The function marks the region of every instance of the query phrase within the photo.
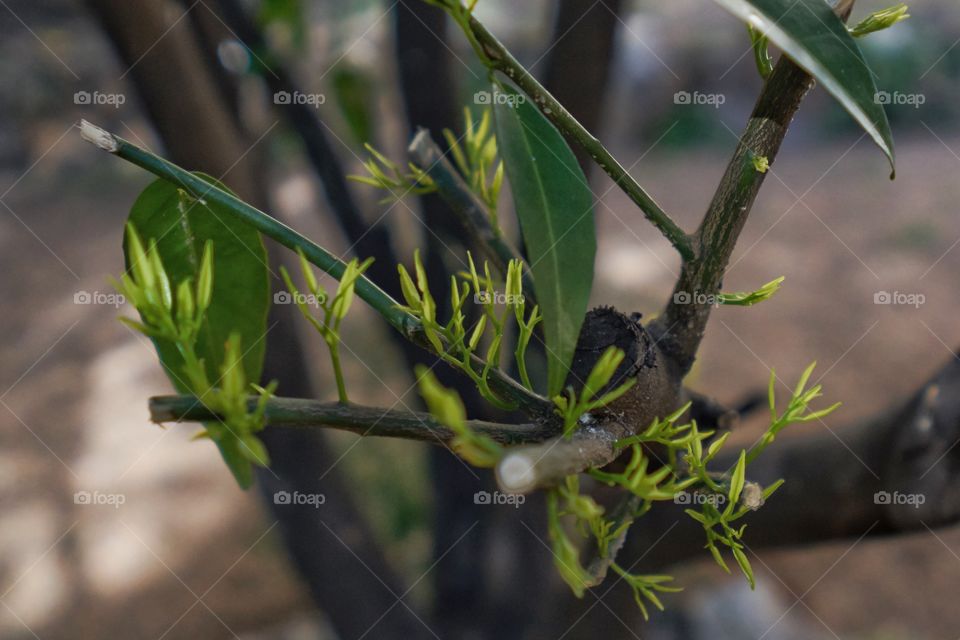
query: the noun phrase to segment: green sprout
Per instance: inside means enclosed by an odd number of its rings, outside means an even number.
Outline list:
[[[504,166],[502,161],[498,161],[497,142],[493,131],[491,111],[486,108],[477,122],[469,109],[464,108],[464,133],[461,139],[450,129],[444,129],[443,134],[457,168],[473,192],[485,206],[490,217],[491,226],[497,236],[502,236],[497,213],[498,202],[504,179]],[[350,180],[385,190],[389,193],[380,203],[392,202],[409,194],[422,195],[437,192],[437,187],[431,177],[421,168],[409,161],[405,167],[391,160],[368,143],[364,145],[372,157],[363,163],[368,175],[348,175]]]
[[[804,389],[816,365],[815,361],[805,369],[793,391],[792,396],[785,411],[781,414],[777,413],[775,398],[775,390],[776,374],[772,369],[768,387],[768,401],[771,414],[771,425],[747,455],[747,463],[752,462],[773,442],[780,431],[790,424],[803,423],[820,420],[834,412],[842,403],[838,402],[824,409],[813,411],[809,411],[809,404],[815,399],[822,396],[822,385],[817,384],[809,389]]]
[[[337,291],[331,299],[315,277],[313,270],[302,251],[298,250],[302,275],[315,304],[323,310],[323,320],[317,318],[310,310],[310,299],[298,290],[285,267],[280,267],[281,275],[294,300],[302,314],[314,327],[319,333],[328,347],[338,390],[339,401],[344,404],[349,402],[340,360],[339,347],[341,340],[340,327],[352,304],[356,282],[373,263],[374,258],[368,258],[361,263],[355,258],[348,263],[338,285]]]
[[[754,169],[761,174],[765,173],[769,170],[770,164],[769,159],[765,156],[752,155],[751,158]]]
[[[624,579],[633,591],[635,600],[645,620],[649,620],[649,614],[644,602],[644,598],[651,603],[661,611],[664,611],[664,606],[654,592],[680,592],[682,588],[665,586],[664,583],[672,581],[674,577],[666,575],[639,575],[631,574],[613,562],[612,567],[616,573]]]
[[[443,387],[432,372],[423,365],[418,365],[416,370],[417,381],[422,395],[430,413],[442,424],[449,428],[455,435],[451,442],[451,447],[454,452],[469,463],[478,467],[489,468],[495,466],[503,454],[503,447],[487,436],[475,433],[467,424],[464,406],[456,391]]]
[[[608,383],[625,357],[624,352],[616,347],[610,347],[598,359],[578,395],[571,386],[566,388],[566,395],[558,395],[553,398],[558,414],[564,418],[563,435],[567,438],[571,437],[584,414],[609,404],[620,397],[636,384],[636,379],[630,379],[598,398],[595,397]]]
[[[437,318],[437,304],[431,292],[426,272],[418,249],[414,254],[414,278],[402,264],[398,266],[401,289],[406,305],[400,307],[420,320],[424,335],[436,354],[446,362],[464,373],[473,381],[484,398],[499,408],[511,409],[514,405],[499,398],[489,387],[489,377],[491,370],[500,368],[501,350],[509,317],[516,317],[519,326],[517,347],[515,354],[524,384],[530,390],[530,382],[526,372],[526,347],[536,325],[542,319],[536,306],[527,317],[522,285],[522,264],[518,259],[508,263],[503,299],[504,309],[498,313],[497,301],[500,296],[496,293],[488,262],[484,263],[484,276],[479,275],[471,254],[467,254],[470,271],[458,277],[451,275],[451,318],[444,324]],[[466,303],[472,297],[474,304],[481,306],[482,314],[472,328],[467,328]],[[477,355],[484,337],[490,333],[484,357]]]
[[[786,277],[782,276],[765,284],[756,291],[748,292],[720,293],[717,298],[719,304],[734,306],[750,306],[766,300],[772,297],[780,288]]]
[[[392,202],[400,199],[408,194],[423,195],[436,192],[436,186],[431,178],[421,169],[411,162],[405,168],[394,162],[377,150],[369,143],[365,143],[365,147],[372,157],[362,163],[369,175],[349,175],[348,179],[360,183],[369,185],[387,191],[389,195],[381,200],[381,204]]]
[[[875,12],[868,16],[856,25],[848,28],[852,36],[857,37],[863,37],[871,33],[886,29],[910,17],[908,13],[909,7],[903,3],[898,4]]]
[[[472,191],[484,202],[490,215],[491,225],[497,235],[502,233],[499,227],[497,211],[498,201],[504,177],[504,163],[497,160],[497,141],[493,132],[491,110],[485,108],[479,122],[475,122],[469,108],[464,108],[465,127],[462,145],[451,130],[444,128],[443,133],[457,167],[468,183]]]

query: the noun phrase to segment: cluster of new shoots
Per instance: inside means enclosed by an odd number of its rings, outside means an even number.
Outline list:
[[[597,398],[597,395],[608,383],[625,357],[624,352],[616,347],[609,347],[598,360],[591,371],[579,394],[575,392],[573,388],[568,386],[564,395],[558,395],[553,398],[558,414],[562,416],[564,421],[563,434],[567,438],[571,437],[584,416],[589,416],[589,412],[607,405],[616,400],[637,383],[635,378],[630,379]]]
[[[240,334],[231,334],[224,347],[223,362],[207,363],[198,353],[198,341],[212,297],[213,287],[213,245],[209,240],[204,248],[196,283],[188,278],[173,286],[153,240],[146,249],[134,226],[128,223],[126,229],[127,252],[131,267],[115,285],[139,312],[142,322],[120,318],[129,326],[160,343],[172,346],[182,361],[181,367],[166,366],[182,392],[190,393],[220,418],[220,422],[206,422],[203,437],[208,437],[218,444],[233,472],[244,485],[249,484],[251,463],[266,466],[269,462],[265,447],[254,434],[264,429],[266,404],[276,385],[275,381],[264,389],[248,383],[242,362]],[[259,394],[259,401],[251,412],[248,407],[248,398],[252,389]]]
[[[431,293],[426,273],[418,251],[414,253],[415,281],[403,265],[398,265],[402,293],[407,304],[402,308],[420,320],[425,337],[439,357],[464,373],[474,382],[483,397],[496,406],[506,409],[514,408],[512,404],[498,397],[489,387],[489,374],[494,369],[499,369],[501,350],[508,321],[512,315],[518,322],[518,343],[515,355],[524,385],[530,388],[529,379],[526,373],[525,350],[536,325],[541,319],[537,306],[526,316],[522,285],[522,263],[516,259],[508,264],[502,310],[498,309],[499,294],[495,292],[489,264],[485,262],[483,277],[478,272],[471,256],[468,252],[469,270],[459,281],[456,276],[451,275],[451,318],[442,325],[437,316],[437,304]],[[472,328],[467,326],[466,303],[472,297],[475,305],[480,305],[482,313]],[[483,359],[476,355],[486,335],[487,345]]]
[[[602,579],[602,575],[595,575],[583,567],[580,560],[580,545],[570,534],[564,525],[563,518],[573,519],[575,531],[583,538],[593,537],[596,541],[598,556],[606,559],[614,552],[611,548],[614,541],[622,537],[632,522],[633,516],[621,521],[605,517],[605,509],[590,497],[580,493],[579,477],[569,475],[562,484],[550,491],[547,497],[548,517],[548,533],[554,557],[554,562],[560,575],[577,597],[582,597],[586,589],[597,585]],[[667,576],[633,574],[611,561],[611,566],[633,589],[636,601],[644,617],[648,618],[647,601],[663,611],[663,606],[655,592],[673,592],[682,590],[664,585],[674,578]]]
[[[488,468],[495,466],[503,454],[503,447],[487,436],[475,433],[467,424],[464,406],[456,391],[443,387],[432,372],[426,366],[418,365],[416,374],[421,394],[430,413],[442,424],[450,429],[455,435],[451,442],[451,449],[462,458],[474,466]]]
[[[817,421],[827,416],[837,409],[842,404],[838,402],[822,410],[811,411],[809,406],[812,401],[822,396],[822,385],[816,384],[809,389],[805,388],[816,365],[815,361],[805,369],[793,391],[791,398],[785,411],[781,414],[777,413],[775,398],[775,384],[777,380],[775,371],[771,371],[768,387],[768,399],[771,416],[771,425],[758,442],[750,450],[747,457],[748,464],[754,460],[773,442],[780,431],[790,424]]]
[[[782,485],[781,479],[764,488],[747,480],[747,467],[786,425],[817,420],[833,412],[840,404],[816,411],[809,411],[809,404],[820,395],[820,385],[805,389],[815,363],[804,371],[786,410],[778,415],[773,398],[773,375],[770,390],[771,424],[756,445],[748,451],[741,451],[737,463],[724,474],[707,469],[716,459],[730,433],[715,437],[715,432],[699,430],[694,420],[682,425],[680,419],[690,407],[689,403],[664,418],[655,420],[641,432],[616,442],[618,448],[630,448],[630,460],[622,471],[613,472],[591,469],[586,472],[594,480],[623,489],[633,495],[630,511],[612,518],[605,516],[603,508],[588,496],[580,495],[578,477],[572,476],[551,492],[548,503],[549,532],[559,573],[578,596],[599,580],[580,564],[580,546],[568,533],[561,520],[564,516],[573,519],[574,527],[583,537],[595,539],[599,558],[609,557],[612,542],[621,538],[633,520],[645,514],[655,502],[672,500],[690,503],[690,495],[698,495],[698,509],[687,509],[686,513],[704,527],[706,547],[723,570],[730,572],[721,550],[728,549],[753,588],[754,578],[742,538],[747,525],[733,526],[737,521],[758,508]],[[663,608],[654,592],[677,590],[663,585],[668,577],[634,575],[612,562],[611,567],[632,586],[640,609],[647,615],[645,602]],[[690,492],[685,499],[680,499],[683,492]]]
[[[365,143],[365,147],[372,157],[362,164],[370,175],[349,175],[348,179],[387,191],[388,195],[381,200],[381,204],[392,202],[401,199],[409,194],[420,195],[436,192],[436,186],[431,178],[421,169],[411,162],[404,167],[394,162],[377,150],[369,143]]]
[[[472,191],[485,206],[490,217],[491,227],[498,236],[502,235],[499,225],[497,211],[498,201],[504,178],[504,163],[498,160],[497,144],[493,129],[490,109],[484,109],[479,121],[475,120],[469,108],[464,108],[464,135],[459,139],[451,129],[444,129],[443,134],[457,168]],[[421,195],[436,192],[437,188],[434,182],[424,169],[411,162],[404,167],[388,158],[369,144],[365,144],[366,148],[372,157],[363,163],[369,175],[351,175],[348,179],[388,191],[388,195],[380,203],[391,202],[410,194]]]
[[[753,575],[741,540],[746,525],[736,528],[731,525],[752,510],[759,508],[781,484],[779,480],[764,488],[745,480],[746,469],[774,440],[777,434],[790,424],[809,422],[823,418],[839,408],[840,402],[815,412],[809,410],[810,403],[821,395],[821,385],[805,388],[817,363],[812,363],[802,374],[794,390],[787,408],[781,415],[777,413],[774,393],[775,373],[771,372],[769,388],[769,400],[771,415],[771,424],[755,445],[748,451],[741,452],[738,462],[730,472],[718,479],[707,469],[707,464],[715,457],[726,438],[726,434],[709,445],[705,455],[700,441],[692,442],[683,460],[691,477],[697,477],[700,486],[707,494],[700,511],[689,509],[685,511],[703,526],[707,539],[706,547],[723,569],[729,571],[717,544],[728,547],[753,587]],[[727,503],[722,512],[719,507],[722,502]]]
[[[462,144],[451,130],[444,129],[443,134],[458,168],[472,190],[486,206],[490,216],[491,225],[497,234],[501,234],[497,212],[498,201],[504,178],[504,163],[498,160],[497,143],[493,130],[490,108],[484,110],[479,122],[475,122],[470,109],[464,108],[465,129]]]
[[[349,403],[340,359],[339,348],[341,340],[340,331],[341,325],[353,302],[355,283],[375,260],[371,257],[361,263],[355,258],[348,263],[338,285],[335,295],[331,298],[317,280],[312,267],[301,250],[298,250],[302,275],[310,293],[310,297],[301,294],[284,266],[280,267],[281,275],[302,314],[317,330],[328,347],[338,390],[338,396],[341,403]],[[324,313],[322,319],[316,316],[311,309],[312,302]]]

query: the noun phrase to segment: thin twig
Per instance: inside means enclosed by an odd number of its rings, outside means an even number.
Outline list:
[[[364,436],[388,437],[447,444],[456,435],[428,413],[376,408],[351,404],[292,398],[271,398],[267,403],[265,415],[267,424],[273,427],[328,428],[352,432]],[[151,420],[158,423],[169,422],[203,422],[217,419],[217,415],[192,396],[161,396],[151,398],[149,404]],[[543,441],[556,434],[555,430],[538,423],[518,424],[505,424],[471,419],[466,424],[478,434],[485,435],[502,444],[517,444]],[[251,396],[249,403],[252,410],[259,399]]]

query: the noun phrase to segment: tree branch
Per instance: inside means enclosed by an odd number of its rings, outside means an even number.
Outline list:
[[[271,427],[328,428],[352,432],[362,436],[389,437],[443,444],[449,443],[456,435],[428,413],[376,408],[351,404],[327,403],[308,399],[288,398],[272,398],[267,402],[266,421]],[[171,422],[204,422],[218,419],[217,415],[191,395],[152,397],[149,402],[151,420],[158,423]],[[505,424],[471,419],[466,424],[478,434],[485,435],[502,444],[508,445],[543,441],[555,435],[556,431],[540,423],[518,424]],[[256,406],[257,397],[250,397],[249,404],[251,409]]]
[[[620,454],[615,442],[646,427],[656,418],[666,416],[683,403],[683,392],[680,378],[675,367],[637,320],[626,316],[611,308],[599,308],[588,312],[579,336],[567,384],[579,394],[599,355],[611,347],[621,348],[625,356],[607,386],[597,392],[598,397],[631,378],[637,379],[634,386],[607,406],[581,416],[578,427],[569,438],[559,436],[539,444],[526,445],[510,449],[496,467],[497,480],[504,492],[527,493],[537,488],[554,485],[566,476],[607,465]]]
[[[712,308],[711,297],[719,293],[729,260],[766,176],[766,169],[760,170],[755,163],[765,159],[772,166],[792,120],[805,96],[813,85],[813,79],[786,56],[782,56],[765,84],[731,160],[702,222],[693,239],[695,255],[684,259],[681,274],[664,311],[650,329],[663,341],[664,349],[675,359],[683,372],[688,372],[696,356]],[[848,5],[841,16],[845,21],[850,9]]]
[[[960,437],[960,359],[956,356],[916,391],[906,402],[900,402],[849,428],[817,429],[815,422],[807,426],[818,432],[784,438],[747,468],[748,480],[766,485],[782,477],[786,482],[759,510],[744,519],[748,527],[745,542],[754,549],[816,543],[864,535],[887,535],[949,524],[960,520],[960,451],[954,446]],[[636,527],[624,550],[629,556],[625,563],[645,552],[667,529],[671,532],[657,544],[656,569],[702,554],[703,528],[682,513],[684,506],[666,503],[644,516],[642,527]],[[716,469],[728,469],[736,460],[733,450],[716,462]]]
[[[466,32],[481,61],[492,70],[500,71],[517,84],[544,115],[562,132],[578,143],[630,198],[641,210],[647,219],[657,227],[685,259],[693,258],[694,252],[690,238],[636,181],[606,148],[558,101],[549,92],[476,18],[471,15],[460,25]]]

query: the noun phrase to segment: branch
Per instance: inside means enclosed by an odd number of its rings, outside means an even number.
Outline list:
[[[308,399],[288,398],[272,398],[268,401],[265,415],[268,426],[308,428],[328,428],[351,432],[363,436],[388,437],[445,444],[454,438],[455,434],[428,413],[376,408],[351,404],[327,403]],[[192,395],[152,397],[148,403],[152,422],[203,422],[217,420],[218,416]],[[505,424],[471,419],[466,424],[478,434],[485,435],[502,444],[508,445],[544,441],[557,432],[539,423],[521,424]],[[248,402],[251,409],[255,407],[258,399],[252,396]]]
[[[562,132],[577,142],[629,197],[641,210],[650,222],[657,227],[685,259],[693,258],[694,253],[690,238],[663,210],[601,143],[561,104],[547,90],[474,16],[468,15],[460,24],[465,31],[480,59],[489,69],[502,72],[518,85],[544,115]]]
[[[539,444],[526,445],[510,449],[496,467],[497,480],[504,492],[527,493],[537,488],[555,485],[566,476],[607,465],[620,454],[615,442],[648,426],[654,419],[668,415],[684,402],[681,379],[669,358],[665,357],[652,338],[637,321],[611,308],[597,308],[588,313],[581,329],[566,385],[580,392],[599,355],[612,345],[622,350],[625,356],[607,386],[597,392],[598,396],[631,378],[637,379],[635,385],[623,395],[603,408],[581,416],[578,427],[569,438],[557,437]]]
[[[865,535],[887,535],[946,525],[960,520],[960,451],[955,447],[960,435],[960,359],[955,355],[952,360],[908,398],[849,428],[821,429],[816,433],[789,438],[771,448],[747,468],[748,480],[766,485],[782,477],[786,482],[758,511],[744,519],[748,527],[745,541],[752,548],[809,544]],[[703,528],[681,513],[685,505],[665,504],[647,514],[626,545],[627,562],[646,551],[668,528],[671,532],[657,546],[657,564],[662,567],[702,553]],[[716,462],[716,469],[729,468],[735,460],[733,452]]]
[[[719,292],[729,260],[768,171],[758,169],[754,162],[764,158],[772,165],[792,120],[805,96],[814,83],[811,77],[786,56],[782,56],[765,84],[731,160],[702,222],[693,239],[695,255],[684,259],[681,274],[675,286],[673,295],[652,329],[663,341],[664,349],[676,360],[682,371],[687,372],[691,367],[702,339],[712,306],[709,299]],[[846,6],[843,20],[849,15],[850,6]]]
[[[230,214],[291,250],[301,249],[308,261],[338,280],[343,275],[346,265],[334,255],[281,222],[227,192],[162,158],[82,119],[80,125],[81,137],[99,148],[128,161],[176,185],[197,199],[206,200],[222,206]],[[366,277],[360,275],[355,284],[356,294],[368,304],[405,337],[431,353],[433,348],[425,337],[418,319],[399,308],[399,303]],[[551,414],[553,405],[547,399],[528,390],[498,369],[491,368],[488,385],[499,396],[511,402],[529,416],[541,417]],[[484,362],[473,355],[474,366],[483,368]]]

